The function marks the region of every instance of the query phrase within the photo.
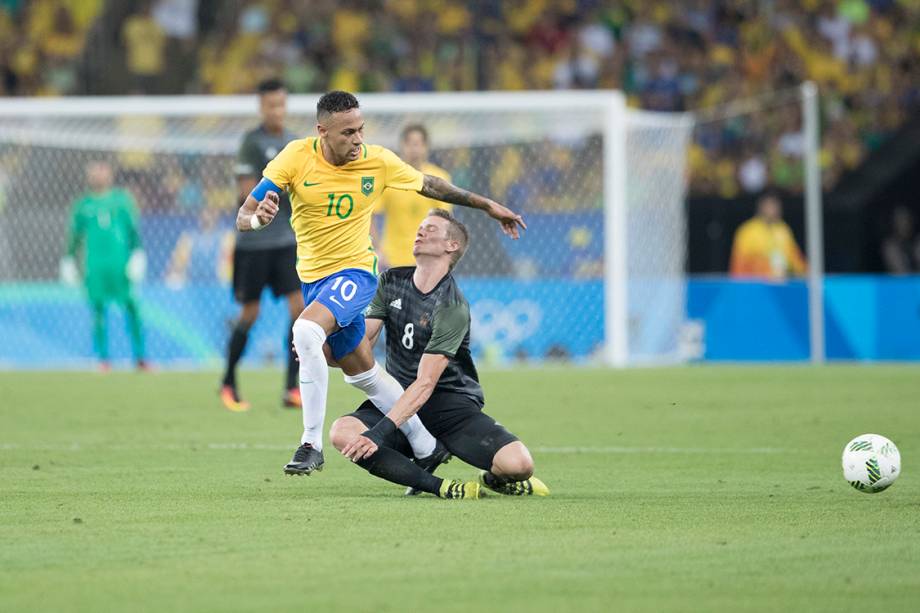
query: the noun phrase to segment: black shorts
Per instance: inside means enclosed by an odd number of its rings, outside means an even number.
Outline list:
[[[269,287],[276,298],[294,292],[300,293],[301,283],[296,270],[296,245],[278,248],[245,250],[238,249],[234,250],[233,275],[233,295],[238,303],[258,302],[265,287]]]
[[[484,470],[490,470],[494,456],[504,446],[519,439],[481,410],[477,401],[466,395],[447,392],[435,392],[418,413],[422,422],[432,435],[443,443],[453,455],[471,465]],[[371,428],[384,416],[369,400],[351,414]],[[413,457],[411,447],[402,432],[397,431],[384,444],[409,457]]]

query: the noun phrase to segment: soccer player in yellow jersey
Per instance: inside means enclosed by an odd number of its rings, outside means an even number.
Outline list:
[[[498,221],[504,233],[514,239],[519,238],[519,228],[527,229],[521,216],[489,198],[463,190],[442,179],[420,172],[383,147],[364,144],[364,123],[357,99],[350,93],[335,90],[322,96],[317,105],[317,136],[291,141],[265,168],[262,179],[239,209],[236,226],[241,232],[256,231],[272,222],[278,211],[279,193],[288,192],[292,205],[291,223],[297,240],[297,270],[301,280],[306,307],[293,326],[293,341],[300,361],[299,372],[304,429],[300,445],[284,469],[287,474],[309,474],[323,467],[322,447],[329,370],[323,346],[327,344],[333,361],[344,371],[346,381],[365,392],[370,400],[386,414],[403,393],[400,384],[376,364],[370,344],[365,338],[364,311],[377,290],[377,258],[369,237],[372,211],[375,203],[385,189],[415,191],[435,200],[480,209]],[[408,438],[417,461],[430,471],[449,456],[415,416],[400,427]],[[417,325],[430,325],[426,318]]]
[[[381,268],[405,266],[414,266],[413,248],[416,230],[421,222],[432,208],[441,208],[451,213],[452,205],[436,201],[412,191],[390,189],[385,191],[377,201],[374,211],[376,221],[382,220],[383,224],[382,237],[376,222],[372,226],[372,234],[381,249]],[[442,168],[428,161],[429,149],[429,138],[427,129],[421,124],[409,124],[402,131],[400,141],[400,154],[403,159],[416,169],[428,175],[451,181],[450,175]]]

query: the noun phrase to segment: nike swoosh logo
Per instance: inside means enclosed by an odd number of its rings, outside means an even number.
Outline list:
[[[303,384],[310,384],[314,382],[312,381],[308,381],[300,380],[300,383]]]
[[[312,183],[305,181],[303,184],[304,188],[305,187],[315,186],[320,184],[320,182]]]

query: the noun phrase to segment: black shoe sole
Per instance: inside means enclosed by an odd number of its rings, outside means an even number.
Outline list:
[[[323,469],[323,465],[321,464],[311,469],[305,469],[293,468],[285,466],[283,470],[284,474],[290,475],[301,476],[308,476],[314,472],[321,472]]]

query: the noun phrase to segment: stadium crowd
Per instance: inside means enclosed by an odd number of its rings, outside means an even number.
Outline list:
[[[634,106],[652,110],[674,111],[717,107],[735,100],[786,90],[809,78],[821,88],[825,134],[821,161],[827,186],[858,163],[920,105],[920,5],[910,0],[694,0],[686,1],[510,0],[502,2],[463,0],[245,0],[151,0],[108,3],[101,0],[0,0],[0,95],[58,95],[94,93],[85,74],[102,63],[107,74],[123,74],[105,93],[248,93],[264,77],[281,74],[293,92],[316,92],[335,88],[357,91],[515,90],[565,88],[623,88]],[[794,191],[801,190],[799,108],[788,96],[763,97],[760,113],[711,120],[700,126],[690,155],[693,191],[730,197],[771,187]]]

